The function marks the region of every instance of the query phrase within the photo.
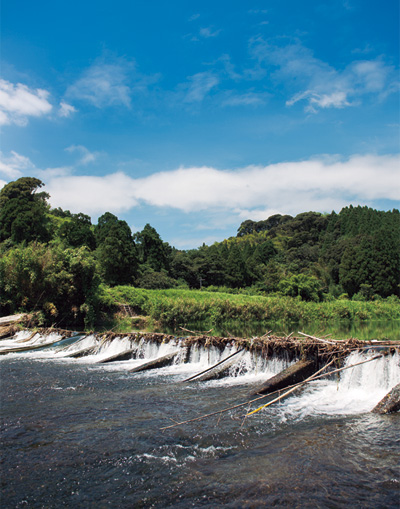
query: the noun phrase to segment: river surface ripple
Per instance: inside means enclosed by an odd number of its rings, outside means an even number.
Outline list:
[[[154,372],[133,375],[109,366],[91,365],[72,361],[46,360],[20,355],[1,359],[1,415],[2,454],[1,465],[2,508],[77,507],[89,508],[150,507],[162,508],[213,507],[247,508],[260,507],[349,507],[378,508],[399,506],[399,456],[400,414],[381,416],[366,412],[355,415],[310,415],[290,414],[281,403],[255,415],[243,424],[243,410],[164,431],[159,429],[171,423],[170,418],[181,420],[208,413],[246,400],[250,387],[236,385],[208,383],[180,384],[175,382],[184,378],[182,374],[162,369]]]

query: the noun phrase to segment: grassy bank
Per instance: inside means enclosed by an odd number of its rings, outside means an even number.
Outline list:
[[[326,323],[330,321],[347,320],[354,322],[361,322],[369,320],[400,320],[400,301],[396,298],[363,302],[359,301],[339,300],[318,303],[312,302],[307,302],[294,298],[273,296],[269,297],[211,292],[196,290],[148,290],[124,286],[104,288],[103,301],[105,308],[114,309],[120,304],[128,304],[136,314],[147,316],[161,328],[176,329],[195,323],[202,323],[206,326],[213,327],[232,320],[267,322],[315,322]]]

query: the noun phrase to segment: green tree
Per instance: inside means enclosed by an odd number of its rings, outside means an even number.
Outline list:
[[[78,249],[64,248],[58,244],[52,246],[33,242],[26,246],[16,246],[6,251],[0,259],[0,306],[3,312],[12,313],[22,311],[42,311],[49,323],[70,324],[76,321],[81,322],[85,319],[94,319],[99,280],[96,274],[96,262],[87,247],[82,247]]]
[[[67,243],[70,247],[79,247],[85,245],[92,250],[96,248],[96,242],[92,227],[90,216],[80,213],[71,215],[70,219],[65,220],[60,227],[58,231],[58,236]]]
[[[146,224],[143,230],[135,234],[134,239],[136,244],[140,262],[148,266],[156,272],[160,272],[162,269],[169,270],[171,249],[168,244],[164,243],[155,229],[150,224]]]
[[[295,297],[301,297],[302,300],[309,301],[319,301],[321,298],[321,284],[319,280],[312,276],[308,276],[305,274],[295,274],[281,280],[278,285],[278,290],[284,295]]]
[[[23,177],[15,181],[7,184],[0,190],[0,241],[11,239],[14,243],[29,242],[33,240],[44,241],[48,241],[50,238],[47,215],[48,206],[46,201],[49,196],[46,192],[37,192],[38,189],[44,185],[40,180],[32,177]]]
[[[137,274],[138,260],[136,248],[131,231],[126,221],[120,220],[113,214],[107,212],[99,218],[98,223],[95,229],[95,234],[98,246],[96,250],[96,255],[100,265],[100,270],[105,282],[111,285],[115,285],[132,284]]]

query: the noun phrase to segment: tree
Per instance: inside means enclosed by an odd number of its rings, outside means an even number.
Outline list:
[[[139,259],[142,264],[145,264],[157,272],[159,272],[163,269],[169,271],[171,249],[169,245],[161,240],[161,238],[155,229],[150,224],[146,224],[143,230],[135,234],[134,239],[136,243]]]
[[[132,284],[137,273],[138,263],[137,251],[133,239],[131,231],[126,221],[120,220],[111,213],[107,212],[99,218],[95,231],[95,234],[98,246],[96,250],[96,255],[100,265],[101,274],[107,284],[113,285]]]
[[[41,243],[33,242],[26,246],[16,246],[8,250],[0,259],[0,307],[3,312],[10,313],[21,311],[41,311],[50,323],[72,323],[76,320],[80,322],[90,317],[93,321],[99,281],[96,271],[95,260],[86,246],[78,249],[64,248],[60,245],[46,245]]]
[[[321,297],[321,286],[320,282],[317,278],[303,274],[295,274],[281,280],[278,285],[278,290],[284,295],[295,297],[301,297],[302,300],[311,301],[319,301]]]
[[[32,177],[23,177],[15,181],[7,184],[0,190],[0,242],[10,238],[14,243],[19,243],[24,241],[29,242],[35,240],[44,242],[50,240],[50,235],[48,227],[47,211],[48,209],[47,200],[49,196],[46,192],[37,193],[36,190],[44,185],[40,180]]]
[[[85,245],[92,250],[96,248],[96,242],[92,227],[90,216],[80,213],[71,215],[70,219],[65,220],[58,231],[58,236],[65,241],[70,247],[79,247]]]

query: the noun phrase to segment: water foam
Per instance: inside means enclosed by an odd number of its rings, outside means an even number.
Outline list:
[[[346,370],[328,380],[322,380],[310,383],[301,393],[286,400],[279,408],[282,419],[301,418],[311,415],[350,415],[359,414],[371,411],[382,398],[396,385],[400,382],[400,356],[397,351],[394,355],[389,355]],[[369,359],[377,353],[366,353],[354,352],[347,358],[345,366],[349,366]]]

